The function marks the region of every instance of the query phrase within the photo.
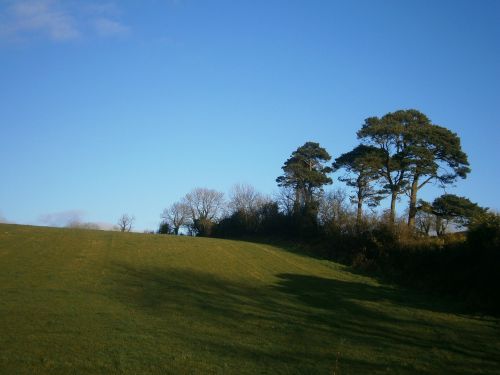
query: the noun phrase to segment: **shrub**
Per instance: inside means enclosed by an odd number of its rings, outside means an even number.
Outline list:
[[[470,226],[467,236],[467,242],[472,249],[486,249],[498,251],[500,248],[500,215],[497,213],[485,213],[474,218]]]

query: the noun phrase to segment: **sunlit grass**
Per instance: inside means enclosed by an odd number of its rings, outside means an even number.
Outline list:
[[[385,374],[390,373],[481,374],[500,373],[500,332],[498,319],[460,315],[443,301],[398,288],[379,284],[373,279],[351,273],[348,269],[331,262],[317,260],[266,245],[224,240],[4,225],[0,225],[0,372],[7,374],[125,373],[130,374],[156,373],[301,374]]]

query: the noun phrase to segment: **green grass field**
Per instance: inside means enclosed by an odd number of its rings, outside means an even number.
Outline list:
[[[498,319],[457,314],[445,301],[399,288],[380,284],[373,279],[355,274],[335,263],[310,258],[267,245],[223,240],[97,231],[4,225],[0,226],[0,373],[5,374],[147,374],[406,374],[485,374],[500,373],[500,327]]]

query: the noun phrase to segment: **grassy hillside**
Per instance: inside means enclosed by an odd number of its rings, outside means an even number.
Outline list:
[[[338,264],[305,257],[266,245],[222,240],[6,225],[0,225],[0,374],[70,373],[137,374],[149,373],[198,374],[367,374],[408,373],[463,374],[500,373],[500,333],[498,320],[456,314],[444,302],[386,285],[380,285],[375,280],[354,274]]]

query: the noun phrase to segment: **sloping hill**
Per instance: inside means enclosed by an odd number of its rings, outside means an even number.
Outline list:
[[[387,285],[380,285],[375,280],[354,274],[343,266],[290,253],[276,247],[236,241],[82,230],[0,225],[0,374],[70,373],[137,374],[153,373],[192,374],[365,374],[410,373],[461,374],[500,373],[500,333],[498,320],[459,315],[450,311],[443,302]]]

